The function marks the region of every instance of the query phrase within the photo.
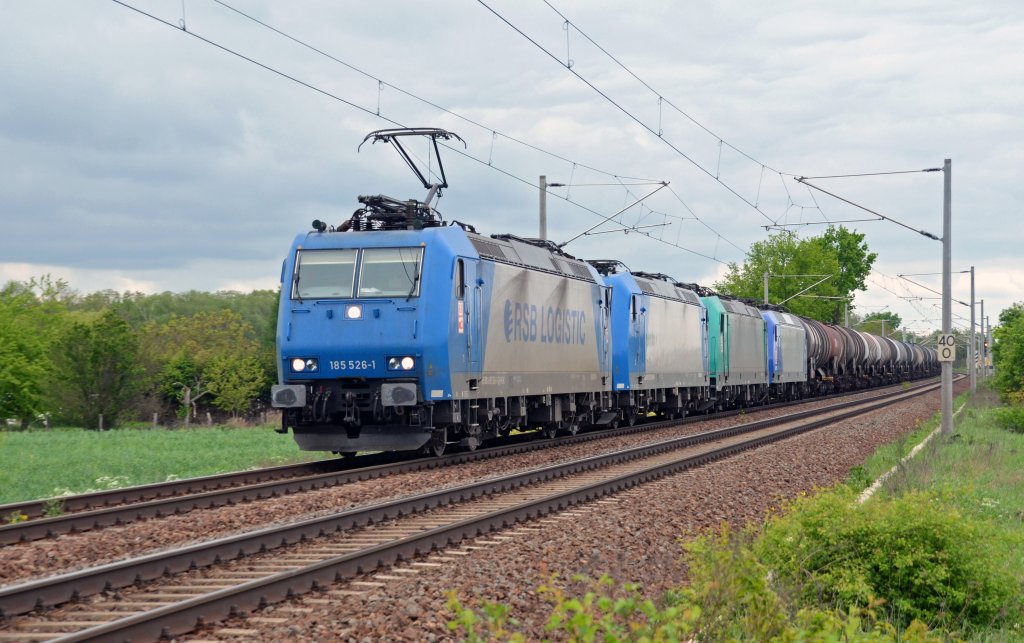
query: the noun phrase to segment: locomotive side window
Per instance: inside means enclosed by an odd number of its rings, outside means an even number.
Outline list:
[[[390,296],[413,297],[419,294],[422,248],[384,248],[364,249],[360,267],[358,297],[375,297]]]
[[[458,299],[464,299],[466,290],[465,273],[465,268],[463,259],[457,260],[456,289],[456,295]]]
[[[297,252],[292,293],[292,299],[317,298],[352,297],[354,276],[358,250],[350,249],[338,250],[301,250]]]

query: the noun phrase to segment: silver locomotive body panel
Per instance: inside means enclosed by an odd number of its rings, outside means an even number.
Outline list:
[[[481,370],[471,397],[519,396],[602,391],[606,387],[610,373],[608,347],[608,312],[602,305],[602,287],[596,283],[507,264],[494,263],[490,287],[483,296],[488,298]],[[469,391],[463,391],[455,397],[469,397]]]
[[[807,333],[803,326],[795,316],[784,313],[778,313],[776,317],[777,321],[775,325],[775,346],[767,346],[768,351],[774,351],[774,363],[783,365],[781,369],[776,366],[773,383],[802,382],[807,381]]]
[[[702,306],[655,297],[648,297],[646,301],[646,340],[645,371],[642,384],[633,383],[639,389],[704,386],[708,384],[708,377],[705,345],[706,341],[705,314]]]

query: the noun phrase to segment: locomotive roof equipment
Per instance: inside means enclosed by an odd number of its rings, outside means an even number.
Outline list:
[[[462,138],[449,131],[437,128],[400,128],[374,131],[367,135],[357,150],[368,141],[390,143],[428,191],[423,202],[412,199],[404,201],[381,195],[373,196],[359,196],[357,200],[365,206],[356,210],[352,217],[337,228],[338,232],[381,230],[415,230],[442,225],[440,214],[430,206],[435,198],[440,198],[442,188],[447,188],[448,184],[438,146],[438,139],[447,140],[454,139],[465,144]],[[399,139],[408,136],[421,136],[430,139],[431,154],[437,165],[437,173],[427,170],[427,174],[433,174],[441,181],[432,183],[412,158]],[[314,221],[313,228],[322,233],[326,227],[322,222]]]

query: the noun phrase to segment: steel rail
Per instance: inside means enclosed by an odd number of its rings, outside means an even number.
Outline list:
[[[548,447],[577,443],[737,415],[746,411],[785,407],[843,396],[833,395],[718,413],[713,415],[699,415],[601,431],[594,431],[547,440],[508,443],[475,451],[450,454],[446,456],[410,459],[392,454],[375,454],[352,460],[337,459],[237,472],[72,496],[62,499],[71,513],[0,525],[0,546],[129,523],[134,521],[180,514],[195,510],[276,497],[386,476],[501,457]],[[19,511],[42,514],[50,500],[0,505],[0,517]],[[369,466],[359,466],[380,461],[386,462]]]
[[[77,512],[117,505],[151,500],[179,495],[205,492],[235,486],[253,484],[286,477],[308,475],[323,472],[342,465],[347,461],[340,459],[327,459],[317,461],[217,474],[172,481],[147,484],[18,502],[0,504],[0,516],[23,515],[29,520],[46,516],[48,507],[57,506],[64,512]]]
[[[151,640],[188,633],[199,624],[220,621],[240,612],[249,612],[271,603],[277,602],[417,556],[527,520],[624,490],[680,471],[884,407],[923,393],[926,389],[897,393],[884,400],[849,402],[816,414],[834,413],[837,408],[860,406],[840,414],[811,420],[774,433],[692,455],[684,455],[670,462],[657,464],[564,491],[554,493],[511,507],[464,519],[347,554],[331,558],[293,570],[285,571],[102,624],[56,638],[58,642]],[[631,455],[640,449],[631,449],[622,453]],[[684,442],[685,438],[664,443]],[[793,415],[808,415],[809,411]]]
[[[856,406],[869,410],[927,392],[938,385],[933,385],[864,400],[848,401],[825,408],[813,409],[669,440],[502,477],[306,520],[217,539],[172,550],[0,588],[0,615],[7,616],[25,613],[34,609],[58,605],[74,599],[213,564],[331,534],[457,502],[508,491],[527,485],[551,480],[630,460],[762,429],[782,423],[798,421]],[[833,416],[824,422],[837,421]]]

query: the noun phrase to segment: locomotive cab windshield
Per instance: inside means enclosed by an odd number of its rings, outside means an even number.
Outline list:
[[[405,247],[401,248],[330,249],[301,249],[296,251],[295,271],[291,299],[309,299],[395,297],[409,298],[418,296],[423,254],[423,247]]]

